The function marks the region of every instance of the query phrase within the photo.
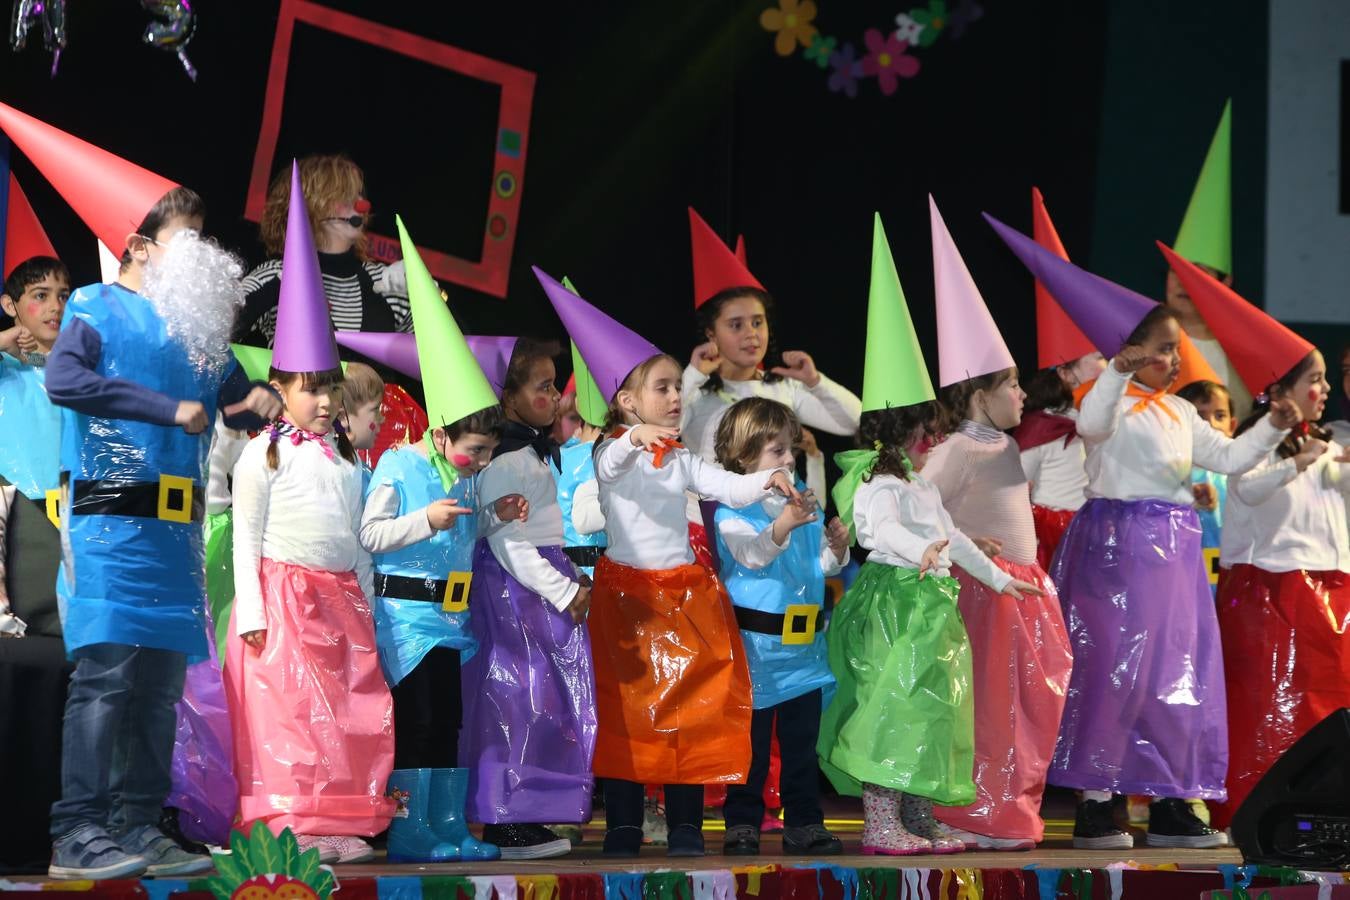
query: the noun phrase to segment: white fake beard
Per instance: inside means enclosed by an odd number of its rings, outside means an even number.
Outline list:
[[[195,230],[185,230],[173,235],[159,263],[146,263],[141,293],[150,299],[164,322],[167,335],[186,351],[190,365],[199,373],[224,368],[229,358],[229,342],[237,314],[246,299],[240,281],[245,270],[242,261],[212,240],[203,238]]]

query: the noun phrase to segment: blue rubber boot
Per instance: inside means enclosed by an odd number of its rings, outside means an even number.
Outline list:
[[[432,769],[405,769],[392,771],[387,792],[396,800],[397,810],[388,830],[387,847],[387,860],[394,863],[456,862],[462,858],[457,843],[443,841],[428,823],[428,811],[431,792]]]
[[[500,859],[500,850],[496,845],[479,841],[470,834],[464,816],[469,771],[465,768],[439,768],[431,770],[431,796],[429,812],[430,825],[441,840],[458,846],[460,858],[465,861],[485,861]]]

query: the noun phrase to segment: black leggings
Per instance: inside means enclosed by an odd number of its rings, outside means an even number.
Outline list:
[[[395,723],[395,769],[450,768],[456,767],[459,735],[462,722],[460,651],[436,646],[400,683],[392,688]]]
[[[617,779],[604,779],[604,790],[606,823],[608,830],[630,825],[642,828],[644,812],[645,786],[635,782]],[[689,824],[701,830],[703,818],[704,785],[664,785],[664,801],[668,828],[672,830],[681,824]]]

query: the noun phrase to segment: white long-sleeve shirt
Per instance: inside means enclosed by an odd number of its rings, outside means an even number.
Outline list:
[[[750,520],[738,517],[728,517],[718,522],[717,529],[732,557],[739,563],[751,569],[761,569],[773,562],[799,533],[799,529],[788,533],[781,545],[773,540],[773,522],[758,531]],[[819,563],[825,578],[839,572],[847,558],[847,551],[843,560],[836,556],[828,541],[828,536],[822,529],[819,551]],[[763,502],[767,512],[775,519],[787,500],[775,495]]]
[[[943,505],[939,490],[918,473],[912,473],[908,482],[892,475],[877,475],[860,485],[854,499],[854,523],[858,544],[869,551],[868,561],[904,568],[919,569],[926,549],[936,542],[946,540],[950,542],[939,555],[938,575],[948,576],[953,560],[975,578],[1001,593],[1013,579],[1010,575],[997,567],[964,533],[957,529]]]
[[[209,515],[216,515],[230,508],[232,501],[230,481],[234,467],[250,439],[247,432],[226,427],[223,416],[217,418],[209,454],[206,511]]]
[[[814,387],[808,388],[802,382],[789,378],[768,382],[758,379],[743,381],[723,380],[721,389],[713,393],[700,390],[709,378],[693,366],[687,366],[682,376],[682,408],[681,441],[704,459],[710,461],[715,459],[714,447],[717,428],[727,409],[737,401],[754,396],[774,400],[792,409],[803,425],[837,435],[851,435],[857,431],[861,412],[861,400],[847,389],[823,375]]]
[[[661,469],[653,466],[653,454],[633,444],[628,433],[603,441],[594,462],[608,541],[606,556],[619,563],[644,570],[667,570],[695,562],[689,543],[685,491],[692,491],[737,509],[764,500],[772,493],[764,488],[773,471],[738,475],[707,462],[687,448],[667,449]]]
[[[1247,563],[1273,573],[1301,570],[1350,572],[1350,540],[1347,536],[1345,505],[1350,493],[1350,465],[1334,461],[1344,449],[1333,441],[1329,450],[1299,474],[1294,460],[1271,453],[1263,463],[1241,475],[1229,479],[1220,557],[1224,566]]]
[[[1086,468],[1086,447],[1081,438],[1074,436],[1066,446],[1062,437],[1021,452],[1020,457],[1025,476],[1032,485],[1031,499],[1034,504],[1052,509],[1077,511],[1085,502],[1088,479]],[[1055,411],[1058,415],[1077,420],[1078,410],[1071,408],[1065,411]]]
[[[1082,402],[1077,429],[1087,448],[1088,497],[1131,501],[1153,499],[1188,505],[1192,503],[1191,470],[1195,466],[1233,476],[1252,468],[1274,450],[1288,431],[1275,428],[1267,417],[1237,439],[1229,439],[1200,418],[1192,404],[1174,395],[1167,394],[1138,413],[1131,410],[1141,399],[1126,395],[1132,377],[1108,365]],[[1175,419],[1157,406],[1164,405],[1175,415]]]
[[[331,461],[314,441],[303,441],[297,447],[284,435],[276,442],[280,463],[275,471],[267,466],[266,455],[270,440],[266,431],[247,443],[233,471],[235,601],[236,633],[240,635],[267,628],[259,572],[262,557],[319,571],[356,572],[363,592],[369,597],[373,590],[371,561],[358,540],[362,510],[362,477],[360,468],[342,459],[328,435],[333,454]]]
[[[564,545],[561,509],[557,500],[556,480],[550,465],[540,460],[534,450],[528,446],[496,456],[479,477],[478,489],[480,534],[486,534],[490,548],[500,565],[524,586],[538,594],[559,611],[565,610],[572,602],[579,588],[575,570],[570,577],[559,572],[536,548]],[[524,522],[517,520],[496,526],[495,501],[511,494],[522,494],[529,503],[528,519]]]

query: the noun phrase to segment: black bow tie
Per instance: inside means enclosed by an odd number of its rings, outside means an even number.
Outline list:
[[[541,461],[547,462],[551,460],[556,468],[561,468],[560,448],[548,432],[541,432],[522,423],[508,420],[504,427],[501,441],[493,455],[494,457],[526,447],[530,447]]]

